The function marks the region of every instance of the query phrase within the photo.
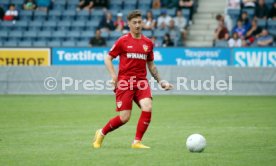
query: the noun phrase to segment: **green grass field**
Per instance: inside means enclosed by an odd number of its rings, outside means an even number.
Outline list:
[[[130,146],[134,136],[139,115],[138,107],[134,106],[133,115],[129,123],[107,136],[102,149],[96,150],[91,148],[91,141],[95,130],[101,127],[112,117],[117,114],[114,110],[115,103],[113,96],[99,96],[75,95],[29,96],[1,95],[0,100],[0,166],[7,166],[21,165],[26,166],[49,165],[66,166],[70,165],[75,166],[142,166],[181,166],[185,165],[208,166],[276,166],[276,97],[243,97],[211,96],[154,96],[154,102],[153,119],[148,131],[144,137],[144,144],[151,146],[151,150],[131,149]],[[206,137],[208,146],[203,153],[191,153],[186,150],[185,143],[187,136],[193,133],[201,133]]]

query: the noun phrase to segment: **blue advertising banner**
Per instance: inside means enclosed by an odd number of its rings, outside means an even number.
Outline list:
[[[104,65],[104,57],[107,56],[108,52],[110,48],[53,48],[52,51],[52,65]],[[114,59],[114,64],[118,64],[118,59],[116,59],[115,61]]]
[[[231,61],[230,56],[231,58],[231,53],[230,49],[226,48],[154,48],[155,64],[162,65],[185,66],[229,66]],[[107,56],[108,52],[110,48],[52,48],[52,65],[104,65],[104,57]],[[115,66],[119,63],[117,58],[114,62]]]
[[[276,67],[276,48],[234,48],[233,51],[233,65],[237,67]]]
[[[230,56],[231,58],[231,53],[230,49],[226,48],[156,48],[154,52],[155,58],[155,63],[159,65],[164,65],[185,66],[219,66],[217,67],[224,66],[229,66],[231,61]]]

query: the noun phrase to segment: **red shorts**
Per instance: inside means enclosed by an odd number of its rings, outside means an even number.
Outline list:
[[[116,88],[114,91],[116,95],[116,111],[131,110],[132,110],[132,104],[133,100],[140,108],[139,102],[141,99],[148,98],[152,98],[151,91],[150,87],[147,81],[142,82],[144,83],[138,84],[141,86],[133,85],[133,87]]]

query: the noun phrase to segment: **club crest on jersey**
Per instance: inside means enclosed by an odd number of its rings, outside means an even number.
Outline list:
[[[119,109],[122,105],[122,101],[118,101],[117,104],[117,106]]]
[[[148,46],[144,44],[143,47],[144,51],[147,52],[148,48]]]

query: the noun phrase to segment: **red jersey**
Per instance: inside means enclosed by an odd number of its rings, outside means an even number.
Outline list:
[[[143,35],[142,34],[140,39],[134,39],[130,33],[128,33],[117,40],[111,49],[109,53],[109,55],[115,58],[120,55],[119,71],[118,76],[118,80],[129,80],[131,76],[132,78],[134,75],[136,80],[145,80],[146,78],[147,72],[146,67],[147,61],[152,61],[154,60],[153,49],[153,42],[148,38]]]

